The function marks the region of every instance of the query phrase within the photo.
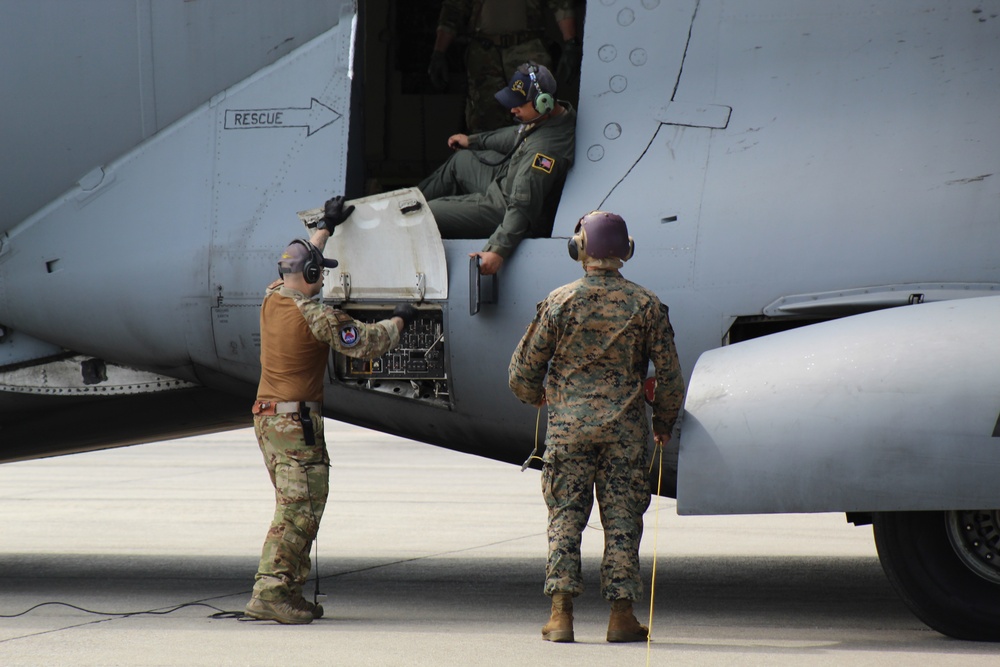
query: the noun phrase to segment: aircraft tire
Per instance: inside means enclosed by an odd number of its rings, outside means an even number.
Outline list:
[[[891,512],[873,514],[874,537],[881,564],[892,586],[918,618],[934,630],[957,639],[1000,642],[1000,510],[980,510],[973,511]]]

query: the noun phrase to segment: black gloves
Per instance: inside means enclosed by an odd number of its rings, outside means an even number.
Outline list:
[[[556,72],[556,79],[559,85],[570,85],[574,83],[578,80],[580,69],[582,53],[582,47],[580,41],[575,38],[564,41]]]
[[[344,206],[344,196],[336,196],[326,201],[324,207],[324,216],[317,221],[316,228],[322,230],[327,230],[332,234],[335,228],[349,217],[355,208],[352,204],[345,211]]]
[[[417,316],[418,312],[416,308],[409,304],[399,304],[394,309],[391,317],[399,317],[403,321],[405,329]]]
[[[431,55],[428,73],[432,87],[439,92],[445,91],[448,87],[450,78],[448,64],[445,52],[434,50]]]

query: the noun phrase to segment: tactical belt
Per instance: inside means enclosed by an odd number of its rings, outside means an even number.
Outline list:
[[[313,411],[321,412],[321,404],[317,402],[272,401],[257,400],[253,405],[252,412],[255,415],[269,415],[286,414]],[[301,410],[304,406],[305,410]]]
[[[524,43],[532,40],[541,38],[544,34],[544,31],[523,31],[519,32],[499,35],[492,35],[479,32],[474,33],[472,37],[479,42],[483,47],[487,48],[495,46],[501,48],[506,48]]]

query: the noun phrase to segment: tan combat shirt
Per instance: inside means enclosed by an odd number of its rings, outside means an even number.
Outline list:
[[[301,292],[284,287],[283,281],[277,281],[268,287],[261,309],[260,321],[261,337],[261,376],[257,394],[258,400],[323,402],[323,376],[330,347],[344,355],[360,358],[377,358],[400,343],[398,327],[390,319],[370,324],[357,322],[348,314],[311,299]]]

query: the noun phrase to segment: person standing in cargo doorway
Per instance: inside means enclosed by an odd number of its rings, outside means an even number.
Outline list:
[[[351,214],[353,206],[345,209],[343,196],[327,200],[323,215],[309,241],[296,239],[284,250],[278,263],[279,280],[268,286],[260,313],[261,378],[252,411],[255,432],[275,493],[275,514],[264,542],[251,598],[244,612],[250,618],[288,624],[306,624],[323,615],[322,605],[303,598],[302,589],[311,568],[309,553],[323,514],[329,490],[329,456],[325,446],[322,409],[324,372],[330,349],[352,357],[376,358],[398,345],[401,332],[416,316],[417,310],[410,304],[397,305],[391,318],[372,324],[358,323],[350,315],[313,299],[322,292],[324,269],[338,266],[337,260],[324,258],[322,251],[333,230]]]
[[[447,52],[457,37],[467,37],[466,68],[468,89],[465,110],[466,132],[472,134],[510,126],[511,120],[508,110],[494,105],[493,93],[505,83],[513,70],[523,62],[532,61],[551,69],[552,63],[545,39],[546,16],[544,6],[552,13],[562,40],[556,76],[565,85],[578,78],[583,46],[577,36],[575,0],[443,0],[428,71],[432,86],[439,91],[447,90],[450,80]]]
[[[595,489],[606,543],[600,571],[602,596],[612,605],[606,637],[609,642],[646,641],[649,629],[637,621],[632,606],[642,595],[638,550],[643,530],[643,515],[651,500],[646,453],[649,434],[644,385],[650,361],[655,367],[655,387],[652,400],[652,430],[656,444],[663,447],[669,439],[683,400],[684,386],[666,306],[651,291],[625,279],[618,269],[632,256],[634,245],[623,219],[617,214],[594,210],[581,218],[569,243],[570,256],[583,264],[585,276],[552,292],[542,302],[511,358],[508,383],[515,396],[527,404],[549,407],[541,481],[548,512],[548,554],[544,593],[551,597],[551,617],[542,630],[543,639],[555,642],[574,642],[573,598],[583,593],[580,552],[582,533],[590,517]]]

